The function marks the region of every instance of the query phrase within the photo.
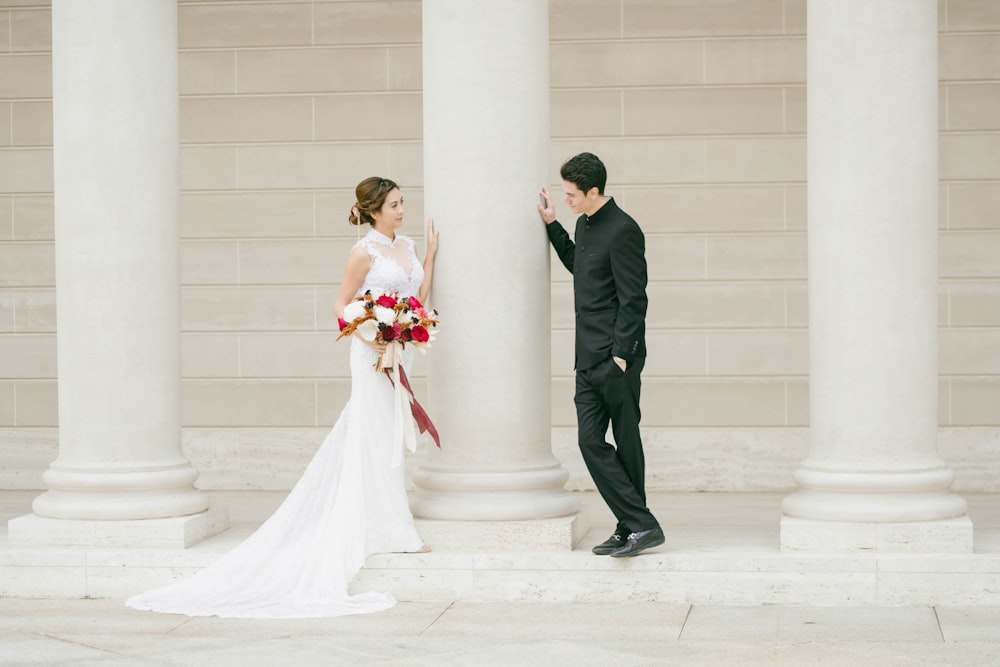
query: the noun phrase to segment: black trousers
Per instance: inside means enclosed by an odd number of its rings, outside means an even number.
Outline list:
[[[644,456],[639,428],[640,416],[640,376],[646,359],[639,357],[628,364],[625,372],[610,358],[588,369],[577,369],[575,399],[578,423],[578,442],[584,460],[599,492],[618,521],[618,529],[626,534],[650,529],[659,526],[658,522],[646,506]],[[609,421],[614,435],[615,446],[605,441]]]

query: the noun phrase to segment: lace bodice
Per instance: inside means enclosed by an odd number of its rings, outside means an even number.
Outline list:
[[[374,296],[389,293],[397,293],[402,296],[416,296],[424,277],[424,270],[417,257],[415,241],[410,237],[397,234],[394,241],[372,228],[354,247],[362,246],[372,258],[372,265],[362,284],[361,293],[370,290]],[[410,265],[410,273],[393,258],[382,251],[383,247],[387,251],[393,244],[406,244]]]

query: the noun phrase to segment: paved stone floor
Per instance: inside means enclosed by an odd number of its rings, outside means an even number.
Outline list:
[[[649,603],[588,604],[584,603],[402,603],[381,614],[320,620],[261,621],[179,617],[128,610],[120,600],[39,600],[0,598],[0,664],[7,666],[199,666],[424,665],[428,666],[587,665],[705,665],[944,666],[1000,664],[1000,607],[882,607],[696,606]]]
[[[848,606],[675,604],[660,602],[540,602],[404,601],[384,613],[335,619],[270,621],[195,618],[139,612],[125,608],[122,599],[46,599],[0,598],[0,666],[128,666],[295,667],[351,665],[504,666],[730,665],[929,666],[1000,665],[1000,605]],[[684,549],[692,557],[751,547],[762,552],[777,550],[777,513],[780,494],[720,498],[713,494],[654,497],[664,513],[672,535],[666,551]],[[1000,504],[997,496],[970,497],[970,512],[977,529],[977,551],[996,552],[1000,546]],[[237,533],[249,530],[271,511],[283,494],[219,495],[230,504]],[[611,523],[596,498],[587,498],[593,529],[580,550],[605,537]],[[5,520],[27,510],[34,492],[0,492],[0,514]]]

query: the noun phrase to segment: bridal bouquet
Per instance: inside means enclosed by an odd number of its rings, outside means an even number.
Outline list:
[[[413,451],[416,447],[416,431],[429,434],[437,446],[441,447],[438,432],[426,412],[416,399],[401,362],[402,349],[409,343],[424,352],[433,339],[439,319],[436,310],[427,311],[414,296],[402,297],[395,294],[386,294],[376,297],[369,291],[347,305],[344,310],[344,317],[338,320],[340,331],[339,339],[357,332],[364,340],[387,345],[385,352],[378,357],[374,365],[376,372],[385,372],[394,388],[393,449],[392,466],[401,465],[403,447]]]
[[[438,322],[436,310],[427,311],[417,298],[410,296],[400,296],[393,294],[385,294],[375,297],[369,291],[347,305],[344,310],[344,318],[339,318],[340,338],[351,335],[356,331],[365,340],[388,345],[386,352],[375,362],[376,372],[393,368],[398,360],[401,349],[410,343],[422,351],[433,341]]]

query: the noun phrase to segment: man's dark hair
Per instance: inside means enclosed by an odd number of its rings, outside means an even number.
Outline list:
[[[569,159],[562,165],[560,172],[562,179],[576,185],[583,193],[587,193],[590,189],[596,187],[599,194],[603,196],[607,178],[607,172],[605,166],[597,156],[590,153],[584,152]]]

